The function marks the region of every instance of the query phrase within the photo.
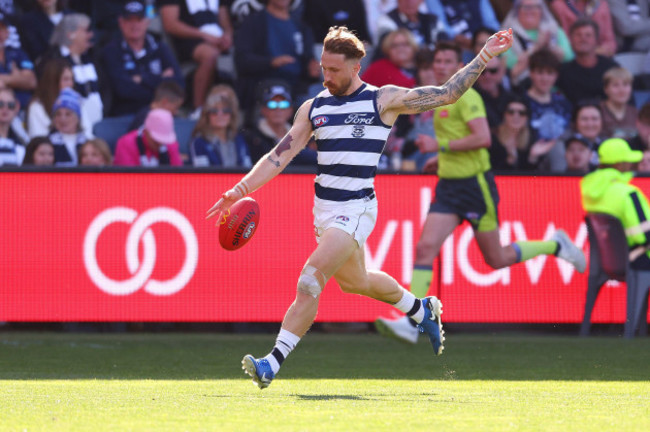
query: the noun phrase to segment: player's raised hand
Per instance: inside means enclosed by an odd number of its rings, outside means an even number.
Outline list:
[[[507,30],[503,30],[496,33],[489,38],[488,39],[484,47],[481,51],[481,55],[483,59],[488,61],[492,58],[508,50],[512,46],[513,40],[513,32],[511,28]]]

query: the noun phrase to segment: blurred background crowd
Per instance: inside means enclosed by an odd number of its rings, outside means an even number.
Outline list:
[[[331,25],[347,25],[367,46],[360,77],[375,86],[391,84],[407,87],[442,84],[433,49],[443,40],[458,45],[464,61],[471,60],[493,32],[512,27],[515,36],[513,48],[500,58],[493,58],[474,86],[484,103],[491,134],[490,158],[495,171],[563,173],[587,173],[598,165],[597,148],[604,139],[620,136],[647,155],[639,165],[639,172],[650,172],[650,0],[317,0],[0,0],[0,165],[103,166],[175,166],[249,168],[289,130],[295,109],[323,90],[319,61],[323,38]],[[436,153],[426,152],[427,142],[436,138],[431,113],[400,117],[391,133],[379,169],[434,173],[437,165],[427,163]],[[316,167],[315,148],[307,146],[291,164]]]

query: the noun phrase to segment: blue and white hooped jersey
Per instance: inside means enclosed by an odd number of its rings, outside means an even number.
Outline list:
[[[342,202],[367,198],[374,195],[374,179],[379,161],[392,126],[383,123],[378,112],[376,99],[378,88],[365,83],[351,95],[340,97],[333,96],[325,89],[314,98],[309,115],[317,145],[318,157],[318,174],[315,180],[315,192],[318,199],[337,202]]]

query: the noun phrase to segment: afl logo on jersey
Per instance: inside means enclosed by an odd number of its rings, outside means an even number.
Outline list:
[[[315,127],[320,127],[328,123],[329,119],[327,116],[319,116],[315,118],[313,122]]]

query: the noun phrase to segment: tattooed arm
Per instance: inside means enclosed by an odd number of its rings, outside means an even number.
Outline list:
[[[224,193],[220,199],[207,211],[206,220],[226,210],[237,201],[263,186],[284,170],[290,162],[308,143],[313,131],[308,115],[313,100],[307,100],[298,110],[295,116],[294,123],[289,131],[271,151],[261,158],[246,176],[230,190]]]
[[[385,123],[392,124],[399,114],[415,114],[430,110],[443,105],[453,104],[473,85],[491,58],[504,52],[512,45],[512,29],[501,31],[489,38],[481,52],[468,64],[456,73],[442,86],[425,86],[412,89],[407,89],[395,86],[384,86],[379,90],[377,98],[379,111]]]

